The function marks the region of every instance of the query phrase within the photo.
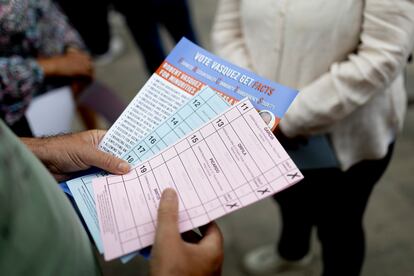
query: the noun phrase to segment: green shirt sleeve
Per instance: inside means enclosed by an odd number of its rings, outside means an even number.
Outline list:
[[[101,274],[88,237],[70,203],[53,178],[36,158],[0,120],[0,271],[2,275],[94,275]]]

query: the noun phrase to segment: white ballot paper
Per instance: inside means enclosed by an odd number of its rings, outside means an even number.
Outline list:
[[[154,240],[158,205],[163,189],[170,187],[176,190],[179,196],[179,229],[183,232],[205,224],[220,217],[278,192],[296,183],[303,178],[301,173],[248,99],[244,99],[226,111],[146,161],[137,165],[130,173],[122,176],[111,175],[93,180],[93,187],[98,216],[100,231],[104,247],[105,260],[111,260],[153,244]]]
[[[181,106],[193,96],[201,90],[201,86],[190,93],[185,90],[178,88],[172,84],[163,80],[160,76],[154,73],[145,84],[113,125],[108,131],[99,145],[100,149],[116,156],[120,158],[156,126],[167,118],[177,109]]]
[[[70,87],[67,86],[59,88],[47,92],[34,98],[30,104],[25,114],[32,131],[35,137],[47,136],[70,132],[71,130],[72,122],[75,115],[75,104]]]

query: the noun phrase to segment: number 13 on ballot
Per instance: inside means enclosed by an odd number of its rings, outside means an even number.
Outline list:
[[[130,173],[122,176],[111,175],[93,180],[93,185],[101,234],[104,246],[105,259],[110,260],[153,244],[156,224],[157,210],[162,191],[168,187],[175,189],[179,196],[179,229],[183,232],[205,224],[224,215],[276,193],[301,180],[303,176],[250,102],[245,98],[237,104],[145,162],[137,165]]]

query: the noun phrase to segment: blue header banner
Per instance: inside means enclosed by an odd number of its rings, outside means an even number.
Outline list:
[[[298,93],[296,90],[268,80],[261,77],[245,69],[241,68],[222,59],[200,47],[194,44],[183,37],[173,50],[168,56],[160,68],[166,67],[171,70],[170,65],[199,81],[209,86],[215,90],[224,93],[224,97],[230,102],[248,97],[250,100],[259,111],[264,110],[270,111],[277,117],[277,121],[283,116]]]

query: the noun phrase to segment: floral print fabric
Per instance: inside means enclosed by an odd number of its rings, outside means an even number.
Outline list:
[[[42,69],[35,60],[40,57],[48,57],[63,54],[66,48],[70,46],[78,48],[84,47],[78,34],[68,23],[66,18],[60,11],[55,4],[48,0],[0,0],[0,115],[8,124],[12,124],[20,119],[24,114],[33,96],[40,92],[44,83],[44,77]]]

